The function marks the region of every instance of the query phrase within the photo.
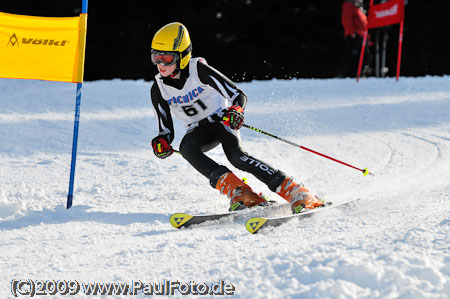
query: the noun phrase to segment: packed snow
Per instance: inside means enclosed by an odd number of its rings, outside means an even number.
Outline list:
[[[450,293],[450,76],[441,77],[364,79],[357,83],[352,79],[311,79],[258,81],[237,84],[247,93],[246,123],[360,168],[368,168],[375,176],[363,176],[361,172],[245,128],[241,129],[245,150],[301,181],[318,195],[336,204],[360,197],[360,202],[349,207],[320,212],[313,217],[289,223],[252,235],[245,230],[245,221],[254,215],[289,215],[289,208],[247,211],[235,217],[178,230],[170,226],[169,217],[174,212],[211,213],[228,211],[228,199],[209,186],[209,182],[177,154],[163,160],[156,159],[149,142],[158,133],[150,99],[151,82],[124,80],[85,82],[82,90],[81,115],[73,208],[65,209],[69,182],[76,84],[40,81],[0,79],[0,298],[30,297],[30,285],[51,287],[48,281],[77,283],[81,286],[75,297],[85,297],[86,283],[135,283],[156,286],[176,282],[185,287],[175,291],[173,297],[182,297],[187,287],[197,285],[197,294],[213,284],[228,288],[222,297],[249,298],[448,298]],[[234,170],[237,175],[248,178],[249,186],[281,203],[282,199],[251,175],[234,169],[226,159],[220,146],[207,153],[210,157]],[[176,149],[185,131],[184,126],[176,121]],[[147,297],[139,289],[134,298]],[[55,296],[62,297],[63,283]],[[114,292],[108,298],[121,297]]]

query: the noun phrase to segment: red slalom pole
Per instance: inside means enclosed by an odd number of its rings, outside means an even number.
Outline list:
[[[364,34],[361,51],[360,54],[359,62],[357,72],[357,76],[356,81],[359,82],[363,60],[366,46],[368,34],[368,29],[366,29],[364,33]]]
[[[289,144],[318,155],[331,160],[339,163],[357,170],[362,172],[362,173],[365,177],[367,174],[374,175],[373,173],[369,172],[367,168],[362,169],[349,164],[336,159],[308,148],[295,143],[277,136],[272,134],[256,128],[246,124],[243,124],[244,127],[263,134],[274,138]]]
[[[397,62],[396,79],[398,82],[400,73],[401,57],[402,50],[403,34],[403,26],[404,22],[403,21],[400,23],[399,36],[398,54]]]

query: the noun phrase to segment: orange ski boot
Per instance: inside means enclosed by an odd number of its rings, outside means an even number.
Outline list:
[[[229,210],[232,211],[239,210],[259,205],[265,205],[267,202],[267,200],[253,192],[251,188],[231,172],[227,172],[221,176],[217,182],[216,189],[218,189],[222,194],[226,194],[230,200],[230,206]]]
[[[287,177],[277,189],[276,193],[292,204],[291,205],[291,209],[294,214],[300,213],[303,209],[312,209],[324,206],[325,202],[315,196],[311,195],[310,191],[302,184],[296,183],[292,177]]]

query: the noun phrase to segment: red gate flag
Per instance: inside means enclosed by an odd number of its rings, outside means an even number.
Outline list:
[[[384,3],[371,6],[369,10],[368,17],[368,29],[387,26],[394,24],[401,23],[404,19],[404,0],[391,0]]]
[[[388,26],[394,24],[400,23],[399,38],[398,54],[397,61],[396,80],[399,80],[403,35],[404,15],[405,17],[404,8],[404,0],[391,0],[381,4],[373,5],[373,0],[371,0],[370,3],[368,15],[368,25],[364,34],[360,56],[357,74],[357,82],[359,81],[366,44],[368,36],[368,30],[374,28]]]

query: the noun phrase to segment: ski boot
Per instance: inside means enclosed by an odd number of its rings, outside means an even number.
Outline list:
[[[222,194],[226,194],[230,200],[230,206],[229,211],[234,211],[259,205],[265,205],[268,203],[266,199],[253,192],[251,188],[244,182],[237,177],[231,172],[227,172],[221,176],[217,182],[216,189],[218,189]]]
[[[282,197],[290,203],[292,212],[295,214],[299,213],[305,209],[313,209],[319,207],[323,207],[325,204],[325,202],[315,196],[311,195],[310,191],[302,184],[296,183],[292,177],[287,177],[277,189],[276,193]]]

